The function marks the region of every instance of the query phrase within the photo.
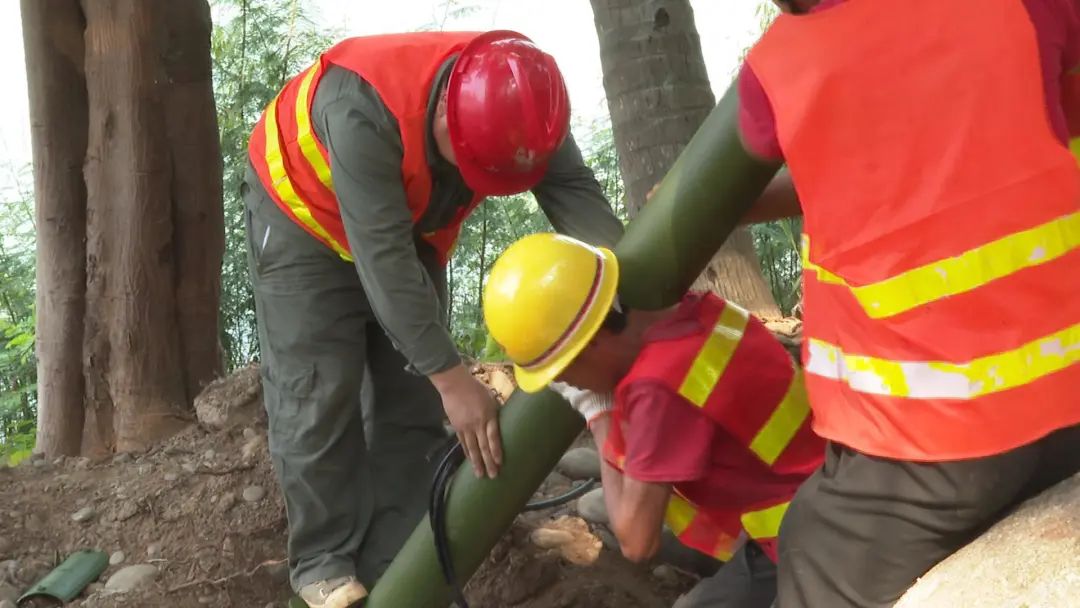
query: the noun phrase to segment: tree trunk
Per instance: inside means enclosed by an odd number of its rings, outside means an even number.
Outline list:
[[[143,448],[150,441],[173,431],[189,402],[184,378],[174,280],[178,276],[173,222],[172,173],[164,100],[171,91],[158,59],[165,55],[167,40],[160,14],[164,5],[136,0],[85,0],[88,96],[90,111],[89,152],[86,173],[88,197],[88,242],[86,366],[95,420],[112,418],[111,434],[87,436],[94,448],[107,447],[123,451]]]
[[[650,189],[661,180],[715,105],[689,0],[591,0],[599,42],[605,89],[612,120],[613,134],[626,193],[625,203],[631,218],[641,208]],[[735,232],[694,285],[698,289],[708,289],[749,309],[760,317],[772,319],[782,316],[761,273],[752,240],[744,227]]]
[[[218,328],[220,273],[224,244],[220,152],[211,82],[209,8],[205,0],[146,2],[142,0],[83,0],[81,13],[75,0],[23,0],[33,115],[39,244],[39,292],[38,325],[40,364],[39,452],[99,454],[141,449],[187,424],[195,395],[222,370]]]
[[[169,84],[164,99],[167,138],[171,152],[174,240],[176,251],[176,295],[179,335],[187,400],[191,401],[207,384],[222,373],[224,356],[219,344],[219,305],[221,290],[220,276],[225,244],[222,181],[223,169],[212,84],[210,45],[212,26],[209,6],[205,0],[171,0],[162,4],[168,32],[168,51],[164,56],[164,71]]]
[[[74,455],[80,452],[83,423],[83,383],[81,347],[85,301],[85,239],[86,193],[81,171],[87,148],[86,84],[83,69],[83,19],[78,0],[22,0],[21,9],[29,99],[35,185],[37,241],[36,288],[36,347],[38,386],[38,422],[36,450],[53,455]]]

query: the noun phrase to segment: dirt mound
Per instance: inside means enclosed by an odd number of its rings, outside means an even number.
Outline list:
[[[256,368],[247,368],[213,385],[200,397],[202,425],[194,425],[143,454],[120,454],[108,461],[92,462],[86,458],[32,459],[15,468],[0,468],[0,601],[25,590],[70,554],[81,549],[98,549],[123,560],[113,565],[71,605],[92,608],[211,605],[260,608],[285,605],[290,593],[286,574],[286,515],[268,457]],[[536,546],[528,537],[534,528],[558,517],[574,513],[572,504],[555,509],[522,515],[469,585],[468,594],[475,608],[637,607],[666,608],[691,580],[686,577],[656,577],[646,568],[631,565],[606,547],[591,566],[574,565],[554,551]],[[122,594],[108,594],[103,584],[122,567],[140,564],[153,565],[158,575],[144,587]],[[513,378],[502,365],[482,365],[473,371],[502,395]],[[555,472],[542,487],[539,496],[548,497],[567,491],[571,481]]]

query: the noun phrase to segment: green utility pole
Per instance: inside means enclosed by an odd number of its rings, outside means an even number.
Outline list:
[[[682,153],[648,204],[630,225],[615,250],[621,265],[620,299],[627,307],[642,309],[658,309],[675,304],[704,268],[780,167],[752,159],[743,149],[737,133],[737,97],[734,85],[724,96]],[[582,418],[551,390],[530,395],[516,390],[499,415],[504,448],[504,462],[497,480],[477,479],[466,464],[454,476],[447,508],[447,529],[456,571],[463,581],[470,578],[583,428]],[[373,590],[364,608],[448,608],[451,595],[439,568],[429,521],[425,517]]]

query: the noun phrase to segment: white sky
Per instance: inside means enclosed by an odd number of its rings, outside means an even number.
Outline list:
[[[478,6],[478,11],[460,20],[448,22],[447,29],[513,29],[528,35],[542,48],[555,57],[567,80],[576,121],[590,123],[606,114],[598,47],[590,3],[585,0],[466,0],[460,4]],[[0,111],[5,118],[0,123],[0,189],[10,192],[14,173],[31,163],[28,108],[25,70],[18,3],[11,0],[1,0],[0,6],[0,81],[5,82],[6,95],[0,97]],[[755,11],[760,0],[693,0],[692,4],[711,81],[718,96],[725,90],[735,72],[741,51],[750,45],[760,33]],[[442,20],[444,1],[434,0],[311,0],[321,22],[345,35],[357,35],[412,30]]]

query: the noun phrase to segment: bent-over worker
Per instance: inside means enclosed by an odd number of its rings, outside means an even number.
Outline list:
[[[608,515],[624,556],[637,562],[650,558],[659,548],[664,521],[684,544],[727,563],[676,603],[677,608],[769,608],[776,596],[776,536],[793,493],[824,459],[824,442],[813,433],[801,373],[784,347],[761,322],[742,309],[711,294],[689,293],[677,306],[661,311],[630,310],[619,305],[616,293],[620,266],[611,251],[554,234],[537,234],[514,243],[494,264],[484,294],[484,315],[491,334],[515,364],[515,375],[522,390],[535,392],[551,384],[584,416],[603,455],[601,474]]]
[[[556,230],[596,243],[613,244],[623,230],[568,132],[569,102],[562,77],[553,59],[518,33],[501,31],[484,33],[412,33],[347,39],[329,49],[307,70],[290,81],[268,107],[250,137],[250,165],[243,186],[272,460],[285,498],[289,525],[289,562],[292,586],[312,608],[338,608],[360,601],[388,565],[424,513],[426,488],[436,465],[429,457],[445,438],[443,414],[447,415],[477,472],[495,476],[501,457],[496,402],[464,366],[446,327],[445,266],[464,220],[486,196],[532,191]]]

